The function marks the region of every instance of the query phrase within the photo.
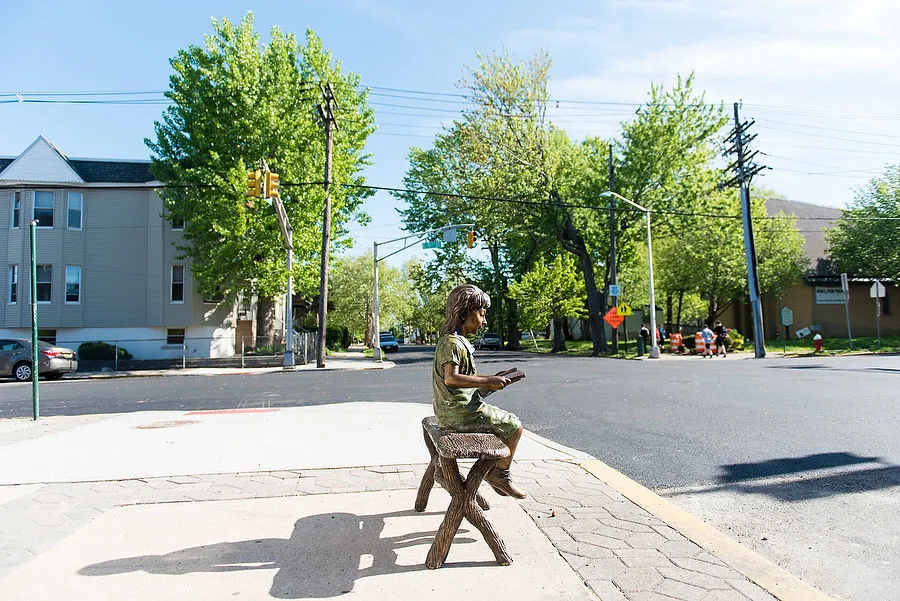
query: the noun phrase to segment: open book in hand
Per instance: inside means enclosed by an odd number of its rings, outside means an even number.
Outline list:
[[[497,374],[507,378],[512,382],[516,382],[526,377],[526,374],[517,368],[512,368],[512,369],[501,372]]]
[[[514,368],[494,374],[505,377],[510,380],[510,383],[516,382],[524,378],[526,374],[517,368]],[[480,389],[478,390],[482,398],[494,393],[496,390]]]

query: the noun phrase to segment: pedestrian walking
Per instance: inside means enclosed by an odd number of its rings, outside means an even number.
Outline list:
[[[712,352],[711,347],[714,337],[714,333],[707,324],[701,331],[701,335],[705,345],[705,348],[703,354],[704,357],[712,357]]]
[[[717,355],[724,357],[727,355],[726,350],[726,339],[728,331],[723,325],[721,321],[717,321],[715,326],[713,329],[716,339],[717,351]]]

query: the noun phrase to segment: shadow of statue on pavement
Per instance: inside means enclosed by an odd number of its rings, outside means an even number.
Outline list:
[[[435,535],[435,531],[406,533],[398,536],[381,538],[388,518],[417,517],[424,515],[409,510],[373,515],[359,515],[348,513],[333,513],[313,515],[297,520],[289,539],[274,538],[215,543],[183,549],[162,555],[150,555],[121,558],[85,566],[78,571],[80,575],[101,576],[143,571],[153,574],[179,575],[197,572],[228,572],[245,570],[276,569],[270,592],[271,596],[278,599],[323,598],[338,596],[352,591],[356,579],[370,576],[424,570],[425,555]],[[415,565],[398,565],[398,549],[422,544],[422,562]],[[473,538],[457,537],[455,544],[477,542]],[[482,565],[478,563],[454,565]]]

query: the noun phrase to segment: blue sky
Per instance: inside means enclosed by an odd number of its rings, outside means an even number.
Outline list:
[[[459,94],[455,84],[477,60],[476,54],[504,49],[523,59],[542,49],[552,56],[551,92],[560,105],[549,116],[577,139],[590,134],[613,138],[646,95],[652,81],[670,86],[678,75],[693,72],[708,101],[743,102],[742,116],[756,121],[761,162],[771,167],[756,182],[794,200],[841,207],[852,199],[853,189],[900,159],[900,53],[894,27],[900,20],[900,4],[874,0],[758,0],[752,4],[701,0],[624,0],[549,2],[458,1],[454,2],[347,0],[250,3],[231,0],[159,0],[150,4],[88,0],[82,2],[0,0],[7,60],[0,62],[0,94],[106,91],[163,91],[168,87],[169,60],[179,49],[203,43],[203,35],[211,32],[210,17],[238,20],[248,11],[254,12],[257,30],[265,34],[273,24],[298,36],[311,27],[344,65],[370,87],[379,129],[369,144],[376,164],[366,174],[371,185],[401,186],[409,145],[427,146],[440,127],[450,123],[460,106],[458,98],[433,94]],[[16,156],[41,134],[72,158],[149,158],[143,139],[151,135],[162,106],[0,103],[0,156]],[[358,251],[402,234],[392,198],[381,192],[369,201],[372,226],[354,231]],[[395,262],[426,253],[420,249],[397,254]],[[568,101],[587,101],[624,104],[580,104]]]

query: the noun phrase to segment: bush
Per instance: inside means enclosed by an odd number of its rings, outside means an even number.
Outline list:
[[[349,347],[351,340],[351,336],[348,327],[328,327],[326,331],[326,349],[334,351],[339,351]]]
[[[740,351],[744,350],[744,346],[746,341],[744,336],[736,330],[729,330],[726,336],[726,349],[729,351],[739,350]]]
[[[82,343],[78,348],[77,353],[80,360],[116,360],[116,346],[100,341]],[[129,360],[134,357],[124,348],[120,346],[118,348],[118,359],[123,360]]]

